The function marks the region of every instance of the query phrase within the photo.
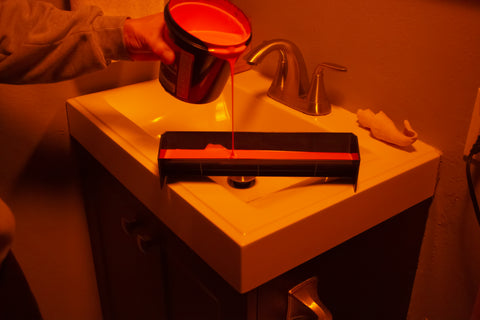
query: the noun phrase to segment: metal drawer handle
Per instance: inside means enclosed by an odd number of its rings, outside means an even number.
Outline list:
[[[141,253],[142,252],[143,254],[147,254],[152,247],[153,245],[154,247],[155,242],[151,237],[143,235],[137,235],[136,239],[137,241],[137,246]]]
[[[136,238],[138,250],[144,254],[147,254],[153,251],[158,250],[158,248],[161,248],[162,244],[162,238],[157,235],[152,236],[148,235],[143,235],[137,234]]]
[[[130,236],[134,234],[142,225],[142,223],[139,219],[133,218],[134,219],[130,219],[123,217],[121,219],[121,225],[123,230],[126,234]]]
[[[287,320],[311,319],[310,313],[313,312],[316,316],[315,320],[332,320],[332,316],[330,312],[320,300],[318,296],[317,286],[318,282],[317,277],[312,277],[299,284],[290,290],[289,290],[287,314]]]

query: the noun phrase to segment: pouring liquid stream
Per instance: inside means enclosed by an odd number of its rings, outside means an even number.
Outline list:
[[[231,91],[232,103],[231,101],[232,109],[231,123],[232,133],[232,148],[230,158],[235,158],[235,136],[234,131],[235,133],[234,126],[234,76],[234,66],[237,59],[238,58],[231,58],[226,61],[228,61],[230,65],[231,77]]]
[[[232,148],[230,158],[235,158],[235,148],[234,109],[234,66],[240,55],[246,50],[246,46],[243,42],[246,35],[233,33],[214,31],[207,30],[209,31],[190,31],[191,34],[208,43],[208,50],[213,56],[227,61],[230,67],[232,107],[231,121],[232,135]],[[231,44],[241,43],[238,45],[231,45]]]

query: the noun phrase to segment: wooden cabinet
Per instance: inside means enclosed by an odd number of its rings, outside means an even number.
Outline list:
[[[149,237],[155,234],[152,229],[152,217],[120,184],[115,182],[108,173],[83,151],[81,159],[82,167],[83,189],[89,229],[97,279],[98,288],[101,301],[104,320],[159,319],[165,319],[165,279],[161,276],[164,272],[164,252],[160,239]],[[148,250],[142,252],[139,248],[139,244]],[[157,241],[157,245],[146,241]]]
[[[74,140],[73,144],[77,152],[82,181],[99,293],[105,320],[157,319],[180,320],[188,319],[231,320],[274,320],[286,319],[288,290],[304,280],[314,276],[318,278],[318,295],[331,312],[335,320],[367,319],[372,320],[402,320],[406,318],[421,242],[430,201],[425,201],[288,272],[245,294],[238,293],[148,210],[140,202],[81,147]]]
[[[249,298],[253,293],[243,295],[237,292],[207,265],[167,228],[79,145],[74,143],[81,174],[88,223],[102,309],[105,320],[159,319],[234,320],[246,319],[249,308]],[[256,299],[251,299],[251,304],[255,310]]]

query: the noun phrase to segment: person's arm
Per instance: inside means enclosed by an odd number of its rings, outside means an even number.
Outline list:
[[[122,28],[126,17],[105,17],[100,9],[93,7],[86,7],[77,11],[62,11],[47,2],[23,0],[0,0],[0,82],[7,83],[28,83],[51,82],[68,79],[85,73],[104,68],[110,63],[111,59],[128,59],[128,54],[123,42]]]
[[[46,2],[25,0],[0,0],[0,83],[14,83],[12,84],[54,82],[69,79],[87,73],[105,68],[112,60],[147,59],[144,55],[136,56],[134,51],[149,52],[148,59],[159,59],[166,63],[173,62],[174,54],[161,38],[161,29],[164,25],[163,15],[159,14],[154,15],[149,18],[131,19],[125,24],[127,17],[116,17],[104,16],[101,10],[95,7],[85,7],[76,11],[67,11],[61,10]]]

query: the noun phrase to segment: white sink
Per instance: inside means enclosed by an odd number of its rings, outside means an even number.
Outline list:
[[[108,104],[146,131],[151,137],[159,137],[164,131],[231,131],[232,121],[230,84],[227,84],[224,94],[214,102],[206,104],[189,104],[181,101],[165,93],[157,81],[151,81],[133,86],[121,88],[124,90],[113,90],[105,93],[104,98]],[[242,81],[242,74],[236,76],[235,101],[235,129],[239,131],[264,131],[268,132],[285,131],[290,132],[301,131],[319,131],[319,123],[304,117],[297,117],[298,112],[287,108],[277,108],[278,104],[272,103],[263,92],[255,93]],[[140,89],[150,93],[145,97],[140,97],[136,90]],[[256,81],[266,80],[260,77]],[[127,95],[125,90],[131,91]]]
[[[158,175],[157,156],[159,139],[164,131],[231,131],[231,90],[228,84],[222,96],[213,103],[202,105],[187,104],[175,99],[165,92],[156,80],[70,99],[67,106],[71,135],[76,139],[167,225],[228,282],[240,292],[245,292],[349,239],[433,195],[440,153],[419,140],[409,149],[399,149],[372,138],[367,130],[358,127],[355,114],[334,105],[330,115],[318,117],[308,116],[276,102],[265,95],[271,81],[252,70],[235,76],[235,129],[239,131],[276,132],[352,132],[358,136],[361,160],[357,192],[351,184],[337,183],[333,179],[298,177],[258,177],[254,186],[248,189],[236,189],[227,184],[226,177],[210,177],[193,181],[178,179],[161,188]]]

